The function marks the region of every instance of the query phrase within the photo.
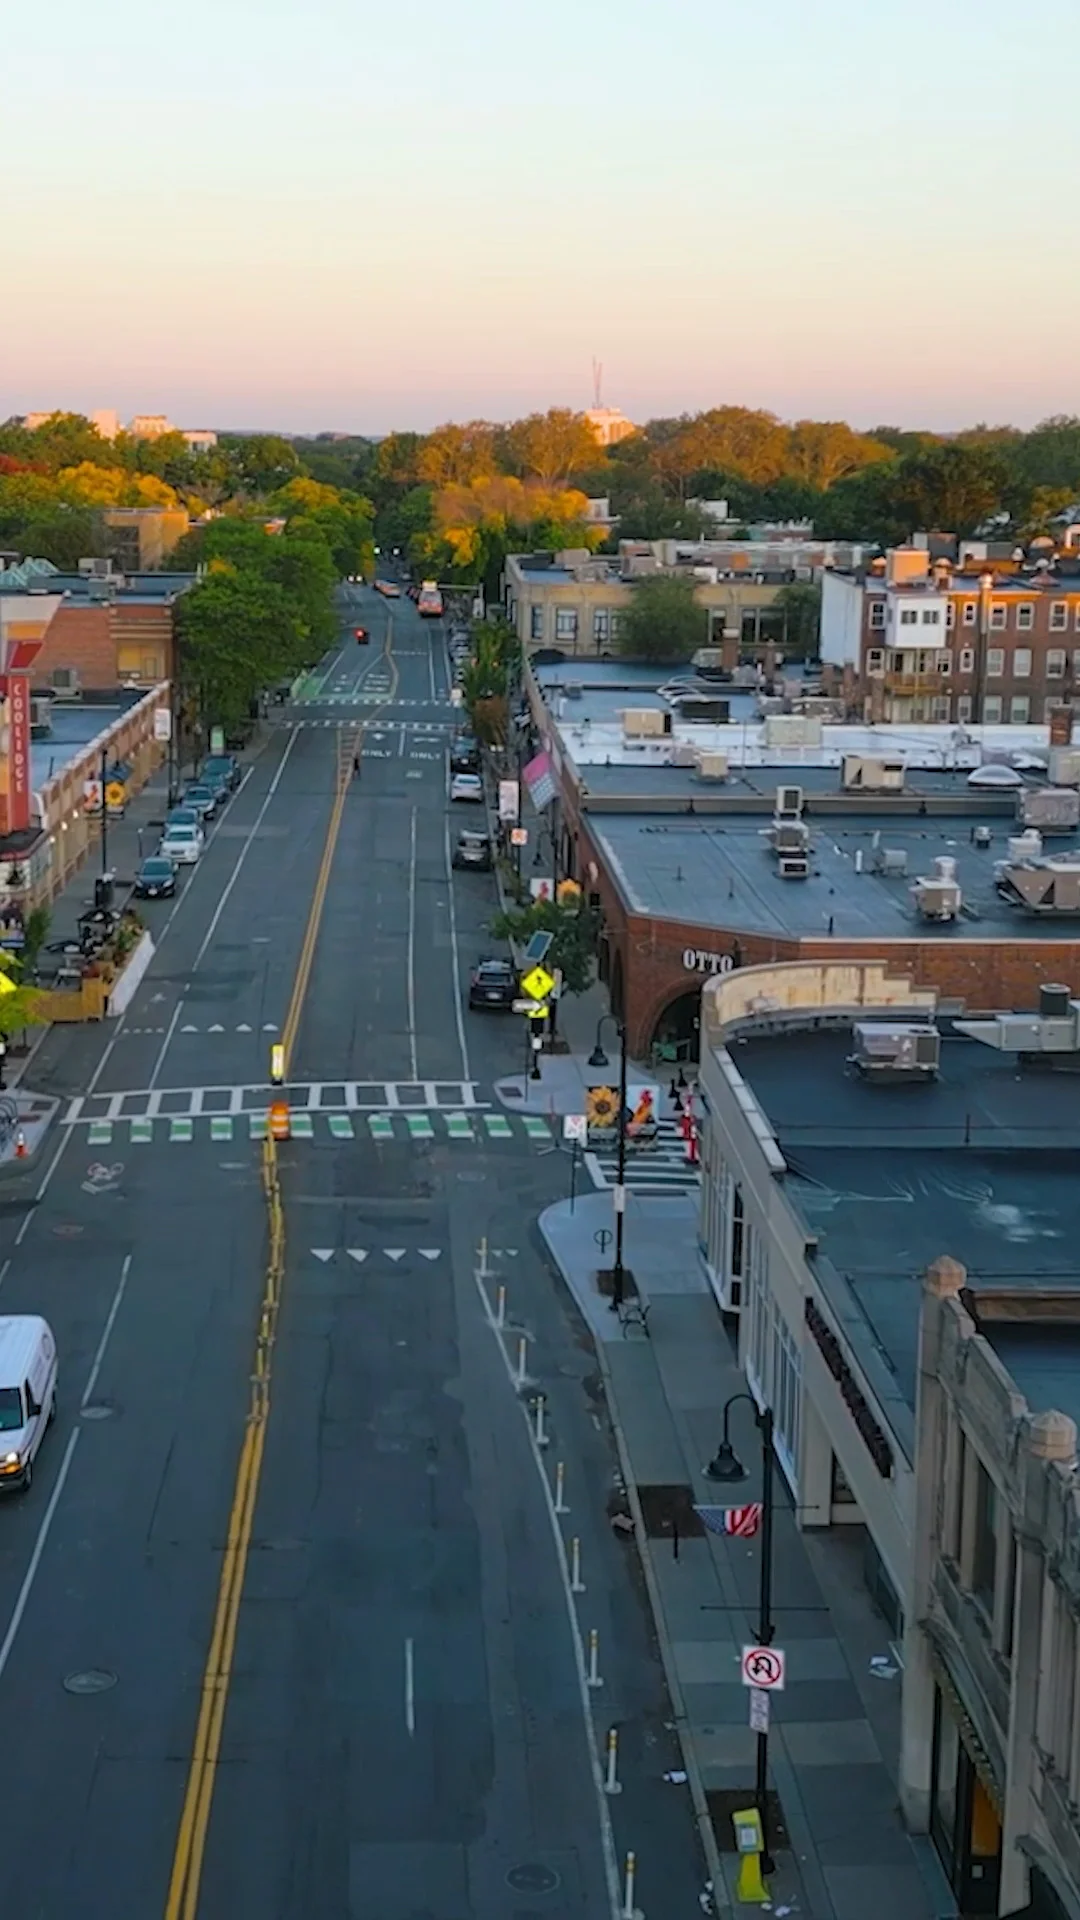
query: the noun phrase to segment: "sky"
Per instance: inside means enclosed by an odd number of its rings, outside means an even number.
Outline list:
[[[1070,236],[1080,161],[1080,47],[1075,0],[1045,0],[1032,14],[1011,0],[704,0],[546,0],[541,10],[477,0],[188,0],[179,11],[129,0],[52,0],[16,10],[4,28],[0,158],[0,415],[52,407],[167,413],[178,425],[376,432],[593,402],[593,359],[603,362],[603,399],[638,420],[728,403],[767,407],[782,415],[938,428],[1080,412],[1080,248]]]

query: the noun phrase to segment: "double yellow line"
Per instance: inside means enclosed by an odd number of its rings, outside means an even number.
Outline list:
[[[284,1282],[286,1237],[276,1142],[268,1136],[263,1145],[263,1184],[268,1216],[268,1257],[256,1337],[249,1404],[230,1513],[209,1651],[201,1685],[198,1718],[165,1907],[165,1920],[196,1920],[205,1852],[233,1666],[239,1616],[260,1482],[270,1406],[273,1355]],[[286,1077],[306,998],[333,861],[352,774],[352,762],[362,743],[363,729],[358,728],[346,755],[340,734],[334,799],[283,1033]],[[398,684],[398,669],[392,653],[392,622],[383,647],[393,674],[392,700]]]

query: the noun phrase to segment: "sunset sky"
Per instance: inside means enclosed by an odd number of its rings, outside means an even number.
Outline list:
[[[494,0],[303,0],[190,0],[179,12],[132,0],[56,0],[18,10],[4,28],[0,196],[5,240],[0,326],[0,414],[54,406],[168,412],[179,424],[375,431],[591,401],[591,358],[604,361],[604,399],[639,419],[733,401],[781,413],[941,427],[1079,411],[1080,255],[1069,237],[1080,161],[1076,0],[1045,0],[1035,14],[1004,0],[774,0],[765,11],[727,0],[548,0],[540,13]]]

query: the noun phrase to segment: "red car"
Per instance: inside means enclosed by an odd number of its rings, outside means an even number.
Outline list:
[[[354,629],[354,636],[357,643],[363,645],[369,643],[369,632],[365,627],[360,626]]]

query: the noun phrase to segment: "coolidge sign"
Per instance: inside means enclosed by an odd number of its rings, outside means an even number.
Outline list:
[[[682,960],[685,971],[709,974],[726,974],[734,969],[734,957],[730,954],[724,954],[703,950],[687,948],[683,950]]]
[[[6,593],[0,600],[0,696],[4,701],[2,733],[0,737],[0,836],[23,830],[30,825],[32,802],[30,742],[30,671],[42,648],[48,626],[62,602],[62,596],[32,596]]]

